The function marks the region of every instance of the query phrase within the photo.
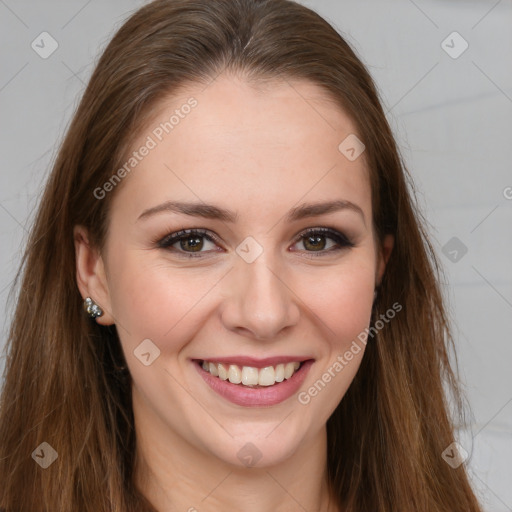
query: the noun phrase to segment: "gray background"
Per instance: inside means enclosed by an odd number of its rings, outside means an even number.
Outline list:
[[[471,457],[466,461],[475,487],[488,511],[512,511],[512,371],[512,168],[512,0],[414,0],[310,0],[302,0],[336,26],[361,57],[377,82],[388,118],[418,189],[418,198],[430,224],[430,232],[446,271],[445,293],[450,301],[462,378],[471,408],[468,425],[460,427],[459,440]],[[4,312],[0,348],[5,342],[12,304],[6,304],[9,290],[42,187],[59,144],[99,53],[128,14],[145,2],[133,0],[74,0],[70,1],[0,0],[0,145],[1,162],[0,183],[0,306]],[[42,31],[48,31],[60,46],[51,56],[43,60],[30,45]],[[455,59],[445,51],[458,52],[464,43],[458,36],[446,38],[456,30],[470,47]]]

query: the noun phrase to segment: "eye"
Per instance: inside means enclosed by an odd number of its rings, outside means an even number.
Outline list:
[[[216,236],[203,229],[186,229],[168,235],[161,240],[156,241],[156,242],[160,248],[169,249],[183,257],[196,257],[201,256],[202,253],[211,251],[202,251],[206,247],[208,250],[208,244],[212,244],[212,248],[215,252],[219,252],[215,248],[220,242]]]
[[[160,248],[170,250],[180,256],[187,257],[199,257],[204,256],[204,253],[218,252],[218,246],[221,245],[220,240],[216,235],[204,229],[185,229],[168,235],[162,239],[153,241]],[[311,228],[299,234],[294,244],[295,245],[302,243],[305,252],[309,253],[308,257],[314,257],[321,256],[335,252],[354,245],[344,234],[332,228],[319,227],[317,228]],[[208,244],[212,245],[208,249]]]
[[[354,245],[343,233],[331,228],[318,227],[320,228],[310,228],[299,235],[296,244],[301,242],[305,250],[309,253],[308,257],[314,257],[326,255],[343,249],[349,247],[354,247]],[[328,240],[335,243],[328,244]]]

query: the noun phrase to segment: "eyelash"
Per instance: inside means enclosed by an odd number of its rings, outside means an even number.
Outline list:
[[[337,246],[326,250],[314,251],[305,251],[310,254],[305,257],[321,257],[327,254],[339,251],[346,248],[354,247],[355,244],[350,241],[344,234],[334,229],[325,227],[309,228],[301,232],[296,238],[293,245],[308,237],[315,235],[322,235],[330,238],[337,243]],[[189,239],[195,236],[206,239],[212,243],[221,244],[220,240],[217,236],[205,229],[184,229],[170,234],[161,239],[154,240],[153,243],[157,244],[159,248],[172,250],[172,246],[178,242]],[[175,250],[176,253],[185,258],[192,258],[203,257],[204,251],[193,253],[180,250]]]

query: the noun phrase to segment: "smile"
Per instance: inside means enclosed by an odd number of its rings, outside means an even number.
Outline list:
[[[269,366],[262,368],[258,368],[249,366],[227,365],[220,363],[203,360],[201,365],[204,370],[209,372],[213,376],[218,378],[224,381],[228,380],[231,384],[239,384],[250,387],[263,386],[261,387],[270,386],[291,378],[300,367],[301,362],[291,362],[278,364],[275,366]]]
[[[197,359],[191,361],[202,379],[210,390],[224,399],[239,406],[250,407],[265,407],[276,405],[289,399],[299,391],[311,367],[314,363],[314,359],[306,358],[300,361],[295,361],[290,357],[270,358],[266,360],[257,360],[239,357],[220,362],[215,360]]]

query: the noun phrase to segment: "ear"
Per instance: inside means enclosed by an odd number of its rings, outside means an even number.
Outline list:
[[[386,234],[382,242],[378,247],[378,259],[376,271],[376,286],[379,286],[382,280],[388,260],[389,260],[394,244],[394,236],[390,234]]]
[[[73,231],[75,248],[76,264],[76,277],[78,287],[83,298],[90,297],[103,311],[103,315],[96,318],[96,322],[102,325],[110,325],[114,323],[114,319],[111,313],[111,306],[110,297],[103,259],[98,250],[90,245],[87,229],[82,226],[75,226]]]

